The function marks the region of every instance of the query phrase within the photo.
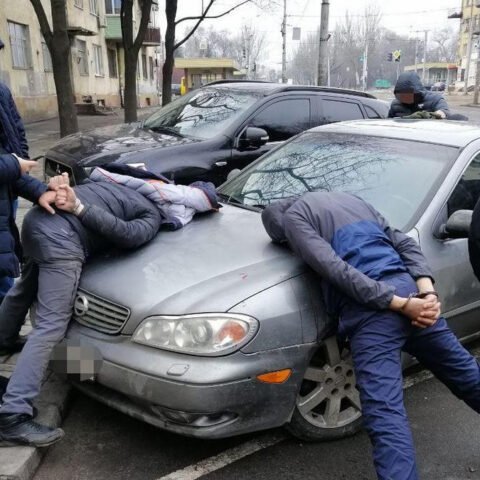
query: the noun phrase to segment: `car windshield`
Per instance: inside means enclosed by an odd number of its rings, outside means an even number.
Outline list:
[[[309,191],[342,191],[358,195],[370,203],[386,217],[393,226],[402,229],[410,228],[417,214],[435,191],[458,154],[457,148],[434,144],[387,138],[347,134],[307,132],[297,137],[257,162],[221,187],[219,191],[222,197],[247,206],[264,207],[279,199],[298,196]]]
[[[198,90],[193,91],[162,108],[144,122],[144,128],[153,129],[169,129],[181,135],[205,139],[214,137],[223,131],[250,106],[257,101],[261,93],[249,92],[242,89],[204,87]]]

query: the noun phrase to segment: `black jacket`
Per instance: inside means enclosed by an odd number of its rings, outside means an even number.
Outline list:
[[[480,198],[474,207],[470,229],[469,240],[468,238],[469,257],[473,270],[477,278],[480,280]]]
[[[158,232],[162,222],[160,211],[156,206],[142,195],[134,190],[121,185],[99,182],[90,182],[75,187],[75,193],[85,207],[79,218],[71,214],[59,213],[66,218],[79,235],[81,239],[87,256],[109,248],[113,245],[125,249],[136,248],[153,239]]]
[[[394,89],[394,93],[405,91],[413,91],[416,99],[415,103],[410,105],[404,104],[396,99],[392,101],[388,116],[390,118],[407,116],[419,111],[434,112],[441,109],[448,116],[450,112],[448,105],[443,96],[426,90],[419,77],[415,72],[404,72],[399,76]]]

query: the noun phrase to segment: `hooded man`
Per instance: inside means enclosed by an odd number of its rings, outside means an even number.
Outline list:
[[[450,117],[450,111],[447,103],[442,95],[428,91],[423,85],[418,75],[414,72],[404,72],[399,76],[394,89],[394,93],[396,98],[392,101],[389,112],[388,117],[392,118],[409,116],[418,112],[431,112],[436,118],[443,119]]]
[[[420,249],[413,239],[389,226],[385,219],[370,205],[356,196],[339,192],[310,192],[297,199],[289,199],[273,203],[262,212],[262,219],[267,232],[275,242],[286,242],[322,279],[322,292],[327,312],[339,318],[338,335],[349,340],[363,412],[364,424],[372,442],[374,462],[379,480],[417,480],[414,445],[403,402],[401,352],[404,351],[414,356],[474,410],[480,413],[480,369],[476,360],[461,345],[440,314],[440,305],[433,287],[432,274]]]

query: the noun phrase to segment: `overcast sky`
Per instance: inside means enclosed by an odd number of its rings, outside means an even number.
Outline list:
[[[432,31],[450,25],[458,29],[458,20],[447,19],[448,11],[460,6],[462,0],[385,0],[381,1],[369,0],[330,0],[330,27],[332,31],[336,22],[344,17],[347,11],[353,15],[363,15],[366,5],[377,4],[382,12],[382,25],[401,34],[413,36],[418,35],[423,38],[423,33],[415,33],[415,31],[428,29]],[[253,6],[247,4],[227,16],[217,20],[206,20],[203,25],[208,28],[210,26],[220,30],[225,29],[235,33],[235,29],[243,23],[254,25],[267,36],[268,52],[264,59],[264,63],[279,68],[281,60],[281,36],[280,31],[283,9],[283,0],[274,0],[279,6],[266,14]],[[287,0],[287,51],[289,56],[297,48],[298,42],[292,40],[292,27],[300,27],[302,38],[313,32],[318,28],[320,21],[321,0]],[[199,14],[202,7],[202,0],[178,0],[178,11],[177,18]],[[236,4],[240,0],[217,0],[214,8],[210,11],[212,15],[223,11]],[[165,0],[159,0],[162,34],[165,30],[164,17],[164,6]],[[178,37],[184,32],[181,28]],[[204,0],[205,5],[209,0]]]

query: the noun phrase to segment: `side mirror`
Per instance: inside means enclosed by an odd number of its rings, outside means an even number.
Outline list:
[[[257,149],[264,145],[268,142],[269,138],[268,133],[264,129],[255,127],[247,127],[241,135],[239,139],[238,146],[239,150],[252,149]]]
[[[236,177],[241,173],[241,170],[239,169],[234,169],[230,171],[227,176],[227,180],[231,180]]]
[[[443,238],[468,238],[469,234],[473,211],[471,210],[456,210],[448,219],[446,224],[442,226],[441,231]]]

